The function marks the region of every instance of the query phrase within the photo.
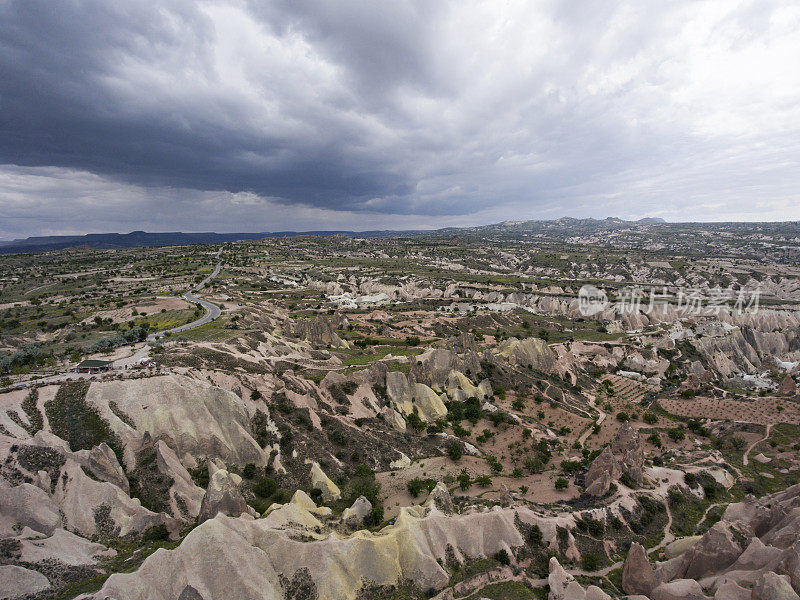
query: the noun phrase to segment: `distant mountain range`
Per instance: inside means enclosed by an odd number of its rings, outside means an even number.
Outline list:
[[[247,233],[224,233],[208,232],[202,233],[162,232],[158,233],[135,231],[126,234],[116,233],[109,233],[63,236],[41,236],[9,241],[0,241],[0,254],[32,253],[59,250],[76,247],[86,247],[96,249],[112,249],[201,244],[215,244],[245,240],[256,240],[271,237],[288,237],[304,235],[342,235],[352,237],[384,237],[430,233],[450,233],[462,231],[490,231],[495,229],[564,226],[574,226],[581,225],[593,227],[618,226],[637,224],[657,224],[666,223],[663,219],[652,217],[645,218],[632,222],[613,217],[601,220],[595,219],[577,219],[565,217],[554,221],[507,221],[502,223],[474,228],[447,228],[433,231],[407,230],[340,231],[328,230],[298,232],[294,231]]]
[[[154,233],[135,231],[127,234],[114,233],[92,234],[69,236],[52,236],[32,237],[4,242],[0,241],[0,254],[30,253],[59,250],[75,247],[87,247],[97,249],[111,249],[201,244],[214,244],[244,240],[255,240],[270,237],[288,237],[302,235],[337,235],[372,237],[382,237],[413,232],[379,231],[356,232],[350,231],[318,231],[296,232],[292,231],[249,233],[217,233],[213,232],[199,233],[168,232]]]

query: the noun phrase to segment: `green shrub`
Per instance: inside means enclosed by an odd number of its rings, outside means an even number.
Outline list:
[[[424,487],[424,482],[420,478],[416,477],[407,482],[407,489],[412,498],[416,498]]]
[[[464,467],[461,471],[458,477],[459,486],[462,491],[468,490],[471,486],[471,479],[469,474]]]
[[[488,475],[481,475],[475,478],[475,483],[480,487],[488,487],[492,485],[492,478]]]
[[[68,442],[71,450],[75,451],[92,448],[105,441],[114,452],[122,463],[122,445],[119,439],[95,408],[86,403],[85,398],[89,385],[89,381],[70,381],[62,384],[59,388],[53,400],[46,403],[44,407],[53,433]]]
[[[668,435],[673,441],[678,442],[685,440],[685,433],[683,429],[678,427],[668,429]]]
[[[378,527],[383,523],[384,519],[384,508],[380,505],[376,505],[371,509],[370,513],[366,516],[364,520],[364,524],[368,527]]]
[[[269,498],[277,491],[278,487],[277,483],[273,479],[266,477],[261,477],[253,484],[253,492],[257,495],[263,498]]]
[[[451,441],[448,447],[448,454],[452,461],[459,461],[462,457],[462,448],[460,443],[456,441]]]
[[[254,463],[247,463],[242,471],[242,477],[246,479],[251,479],[255,476],[256,472],[256,467]]]
[[[598,570],[601,561],[599,555],[592,553],[587,553],[583,555],[581,560],[582,562],[583,569],[587,571],[594,571]]]

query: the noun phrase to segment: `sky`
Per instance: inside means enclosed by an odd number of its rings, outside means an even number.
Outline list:
[[[0,238],[135,230],[246,232],[323,229],[401,229],[480,225],[504,220],[618,216],[629,220],[653,215],[668,220],[799,220],[800,212],[800,6],[796,0],[545,0],[434,0],[378,2],[371,0],[0,0]]]

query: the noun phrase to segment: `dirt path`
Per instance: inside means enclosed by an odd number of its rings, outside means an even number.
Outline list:
[[[703,523],[706,518],[711,510],[712,509],[716,507],[725,505],[728,503],[715,503],[708,506],[701,518],[698,522],[698,526]]]
[[[748,447],[743,456],[743,465],[746,466],[749,464],[749,455],[755,446],[769,438],[773,424],[767,424],[766,429],[765,436],[762,438],[754,442]]]
[[[25,291],[23,295],[27,295],[31,294],[48,287],[55,285],[56,282],[51,282]]]
[[[582,447],[593,431],[594,425],[595,423],[598,425],[602,424],[606,417],[606,413],[596,406],[595,401],[590,401],[590,405],[598,412],[598,416],[597,420],[593,423],[589,424],[587,428],[580,436],[577,441]]]
[[[668,502],[665,503],[668,519],[664,529],[664,536],[661,542],[654,546],[645,550],[648,555],[652,552],[662,549],[668,544],[675,540],[675,536],[670,531],[673,520],[670,508]],[[604,577],[614,570],[620,568],[624,565],[624,561],[618,561],[598,571],[586,571],[582,569],[564,569],[573,576],[581,576]]]

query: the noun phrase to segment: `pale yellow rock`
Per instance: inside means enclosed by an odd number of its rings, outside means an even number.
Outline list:
[[[446,390],[447,394],[451,399],[455,399],[457,390],[461,390],[466,396],[466,398],[474,397],[479,399],[483,399],[483,391],[473,384],[466,375],[458,371],[452,370],[449,375],[446,386]]]
[[[388,399],[396,411],[403,415],[408,415],[414,413],[414,407],[413,400],[414,394],[407,376],[401,372],[389,372],[386,376],[386,387]]]
[[[424,384],[416,383],[414,390],[414,396],[415,404],[419,411],[420,418],[426,421],[434,421],[447,415],[447,408],[433,389]]]
[[[400,458],[390,463],[390,469],[403,469],[409,467],[412,463],[409,457],[404,454],[405,453],[400,452]]]
[[[506,359],[509,363],[520,366],[528,367],[547,372],[551,371],[555,363],[555,355],[544,340],[537,338],[528,338],[523,340],[519,340],[515,338],[511,338],[501,343],[497,349],[496,354]]]
[[[382,412],[387,423],[394,429],[401,432],[405,432],[407,427],[405,420],[399,412],[388,406],[385,406]]]
[[[311,466],[310,473],[313,488],[319,488],[322,492],[323,501],[332,502],[341,498],[341,492],[337,485],[326,475],[320,466],[316,461],[310,461]]]
[[[313,530],[321,524],[298,504],[290,503],[274,510],[267,518],[250,520],[219,515],[194,529],[175,551],[156,551],[135,573],[112,575],[97,597],[109,596],[117,600],[155,600],[178,597],[186,585],[191,585],[205,598],[235,598],[239,600],[259,600],[284,597],[280,576],[290,580],[299,569],[305,568],[315,585],[319,600],[355,600],[365,580],[381,585],[396,585],[398,581],[411,579],[424,589],[440,589],[447,585],[449,576],[436,559],[443,560],[450,546],[460,561],[466,556],[487,557],[525,544],[515,524],[515,511],[497,510],[454,517],[445,515],[435,508],[403,507],[395,522],[378,532],[358,531],[344,538],[336,534],[318,535]],[[534,517],[530,510],[520,517],[526,521]],[[313,542],[304,542],[301,538],[314,538]]]
[[[665,549],[665,552],[668,558],[674,558],[683,554],[691,548],[702,536],[696,535],[698,536],[690,536],[678,539],[668,544]]]

